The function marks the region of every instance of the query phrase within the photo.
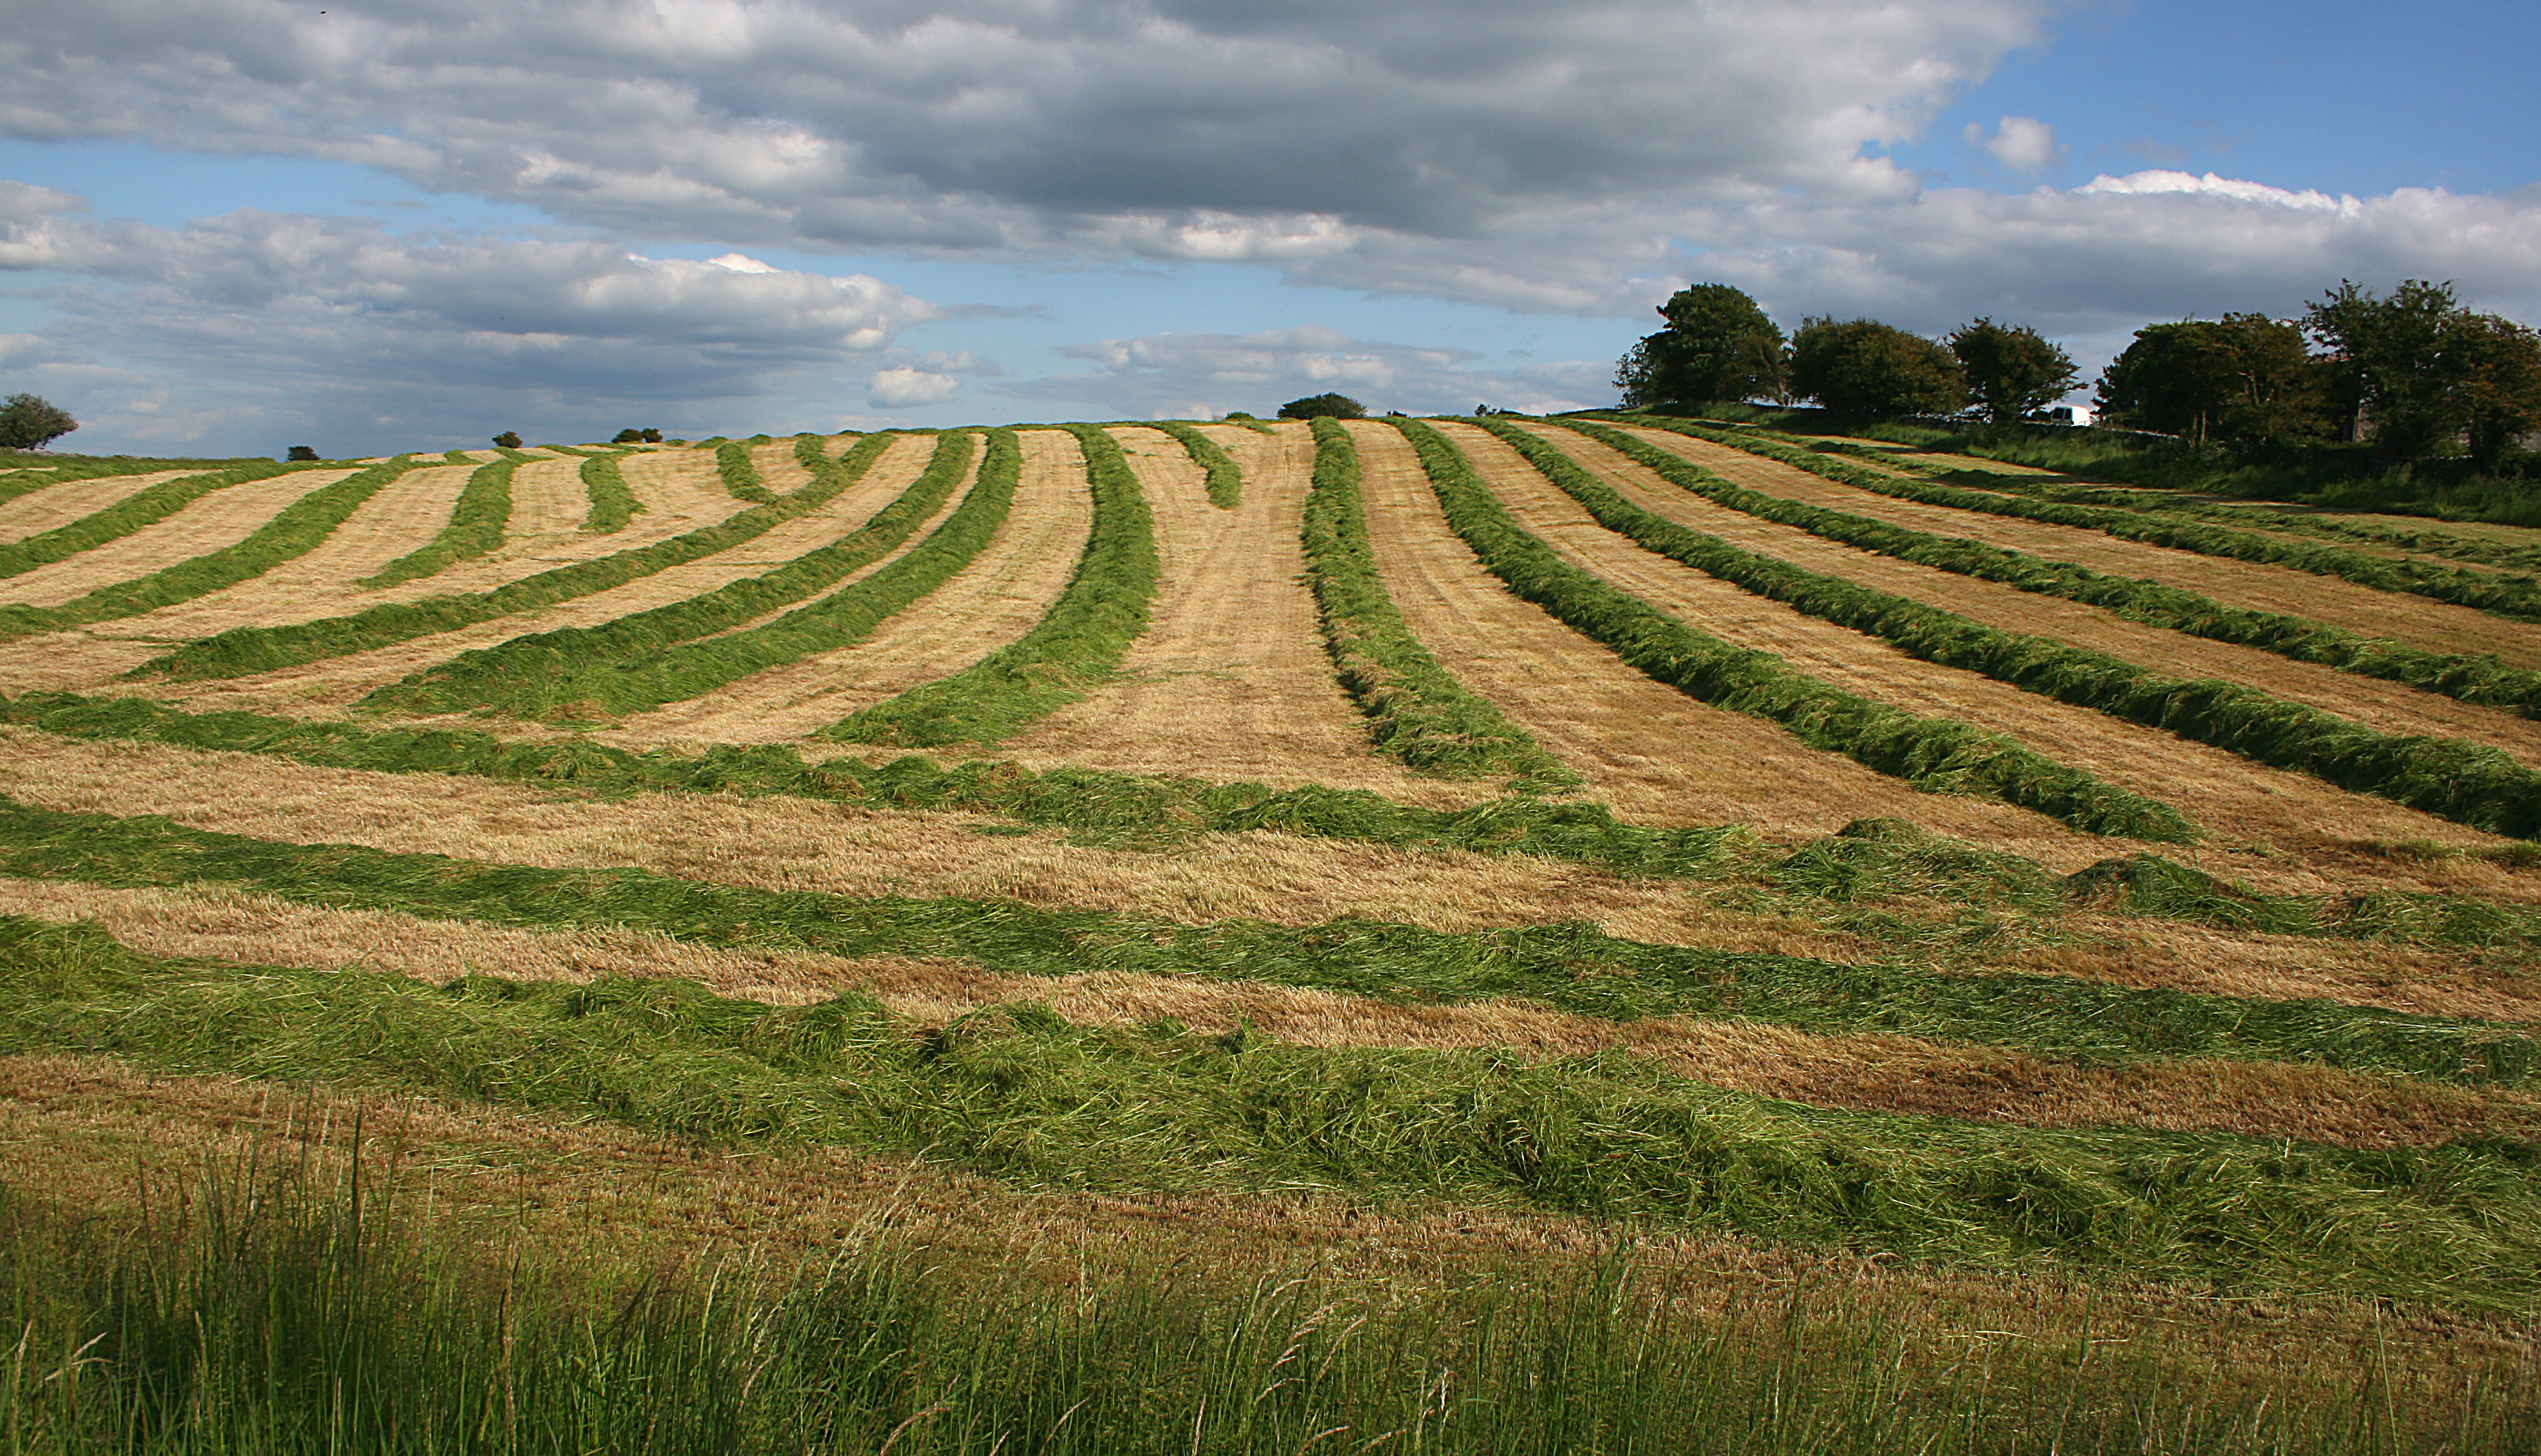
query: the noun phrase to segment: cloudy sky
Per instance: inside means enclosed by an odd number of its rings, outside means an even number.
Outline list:
[[[0,392],[38,391],[85,421],[64,449],[266,454],[306,442],[332,455],[473,444],[506,427],[536,440],[593,440],[631,423],[683,434],[1223,413],[1335,387],[1385,409],[1558,408],[1611,402],[1612,365],[1674,287],[1710,279],[1744,286],[1787,326],[1812,313],[1866,314],[1934,333],[1980,313],[2038,324],[2094,370],[2143,321],[2246,309],[2288,313],[2338,280],[2451,279],[2480,306],[2541,322],[2540,6],[2506,0],[19,0],[0,34]]]

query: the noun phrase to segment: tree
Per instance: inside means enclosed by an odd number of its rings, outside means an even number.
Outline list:
[[[22,392],[8,396],[0,405],[0,449],[15,451],[40,451],[53,440],[79,428],[78,422],[68,413],[36,395]]]
[[[1787,356],[1781,331],[1745,292],[1724,284],[1702,284],[1679,291],[1657,310],[1668,326],[1636,343],[1619,364],[1615,381],[1627,406],[1637,407],[1676,402],[1735,401],[1758,397],[1783,398]]]
[[[612,439],[611,444],[630,444],[642,442],[644,431],[630,427],[617,432]]]
[[[1968,394],[1989,419],[1996,424],[2016,423],[2066,395],[2077,380],[2077,369],[2068,353],[2027,326],[2004,327],[1981,316],[1946,336],[1949,347],[1962,369]]]
[[[2394,454],[2427,455],[2464,424],[2456,396],[2463,363],[2445,348],[2459,309],[2451,285],[2405,279],[2388,298],[2380,298],[2346,280],[2306,309],[2306,327],[2333,356],[2334,369],[2349,392],[2369,415],[2377,444]]]
[[[2196,440],[2284,440],[2322,433],[2329,423],[2321,363],[2309,353],[2300,326],[2256,313],[2229,313],[2220,320],[2194,320],[2151,325],[2138,331],[2129,347],[2104,370],[2095,387],[2095,406],[2102,421]]]
[[[499,448],[515,450],[521,448],[522,439],[517,432],[507,431],[492,438],[492,444]]]
[[[1366,411],[1365,406],[1356,400],[1338,393],[1329,392],[1290,401],[1279,407],[1278,415],[1280,419],[1302,420],[1321,417],[1343,419],[1364,418]]]
[[[1791,339],[1789,389],[1797,396],[1815,399],[1827,408],[1848,413],[1884,414],[1943,414],[1963,408],[1967,397],[1959,363],[1947,349],[1933,341],[1870,319],[1839,321],[1829,317],[1805,319]]]
[[[286,462],[318,461],[321,457],[312,446],[296,445],[287,448]]]
[[[2451,333],[2463,357],[2464,381],[2461,403],[2469,454],[2483,467],[2495,467],[2509,447],[2541,425],[2541,333],[2498,315],[2470,314],[2456,322]]]

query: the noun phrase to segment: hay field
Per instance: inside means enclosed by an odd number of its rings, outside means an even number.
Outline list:
[[[2507,1449],[2541,1405],[2541,625],[2351,578],[1893,496],[1634,420],[1497,418],[990,428],[468,455],[250,478],[136,517],[176,469],[46,485],[0,506],[0,542],[58,541],[1,585],[0,920],[0,1212],[73,1206],[135,1219],[192,1167],[292,1165],[306,1198],[374,1164],[421,1241],[509,1229],[566,1270],[679,1281],[739,1256],[773,1289],[808,1256],[887,1249],[958,1275],[938,1337],[991,1316],[1041,1341],[1052,1287],[1144,1300],[1152,1330],[1212,1328],[1243,1290],[1309,1288],[1364,1325],[1541,1354],[1550,1309],[1611,1276],[1604,1351],[1685,1349],[1799,1381],[1826,1421],[1875,1398],[1895,1424],[1826,1442],[1781,1428],[1759,1449],[2025,1449],[2040,1389],[2142,1449]],[[2172,588],[2372,650],[2302,657],[2016,581],[2026,560]],[[1995,554],[1990,576],[1840,539],[1757,496]],[[1384,1361],[1371,1353],[1330,1428],[1377,1450]],[[988,1449],[952,1429],[882,1423],[836,1449]],[[1174,1449],[1245,1449],[1173,1394]],[[1726,1372],[1701,1397],[1716,1421],[1761,1390]],[[1067,1406],[1010,1416],[1048,1448]],[[1458,1301],[1513,1289],[1506,1330]],[[1898,451],[1903,470],[2008,467]],[[2466,667],[2381,671],[2382,652]]]

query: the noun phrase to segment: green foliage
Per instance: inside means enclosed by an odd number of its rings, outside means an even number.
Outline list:
[[[1963,407],[1967,399],[1964,376],[1958,361],[1941,344],[1870,319],[1840,322],[1831,317],[1806,318],[1792,337],[1788,382],[1791,393],[1842,411],[1881,414],[1948,414]]]
[[[2541,422],[2541,335],[2513,320],[2474,312],[2458,305],[2451,285],[2405,279],[2388,297],[2379,297],[2348,280],[2307,308],[2306,326],[2333,354],[2332,373],[2343,394],[2367,410],[2375,446],[2386,453],[2414,456],[2447,452],[2453,436],[2466,436],[2473,457],[2493,463],[2509,444]]]
[[[2029,691],[2170,732],[2489,831],[2523,838],[2541,837],[2541,776],[2500,750],[2454,739],[2385,734],[2320,710],[2222,680],[2175,678],[2111,657],[2045,639],[1989,628],[1936,608],[1769,560],[1675,527],[1696,555],[1681,555],[1678,546],[1653,546],[1750,590],[1896,644],[1919,658],[1993,677]],[[1567,425],[1613,447],[1686,489],[1706,493],[1717,481],[1700,467],[1604,425],[1568,420]]]
[[[737,546],[801,514],[825,505],[856,480],[897,436],[869,436],[833,468],[779,506],[750,508],[720,521],[654,544],[557,568],[478,593],[432,596],[419,601],[384,603],[351,615],[283,626],[236,628],[191,644],[136,667],[131,677],[216,678],[249,675],[443,632],[593,593]]]
[[[132,533],[220,489],[289,473],[292,467],[256,460],[148,486],[118,502],[60,526],[0,544],[0,578],[12,577],[62,560]]]
[[[623,480],[619,454],[595,452],[585,458],[578,471],[585,488],[590,507],[580,530],[597,533],[614,533],[624,528],[634,515],[647,510]]]
[[[1996,424],[2016,423],[2046,408],[2070,390],[2078,375],[2069,354],[2027,325],[2005,326],[1981,316],[1947,335],[1946,343],[1959,364],[1972,404]]]
[[[1516,787],[1532,790],[1575,787],[1579,780],[1488,702],[1464,688],[1413,635],[1382,581],[1369,543],[1357,455],[1346,429],[1327,420],[1312,425],[1316,446],[1311,491],[1303,509],[1301,540],[1324,638],[1340,683],[1367,716],[1376,746],[1417,772],[1439,777],[1516,776]]]
[[[612,440],[612,444],[625,445],[643,443],[660,443],[663,439],[661,430],[649,428],[641,429],[631,427],[620,430]]]
[[[455,504],[449,522],[427,544],[388,564],[379,572],[355,584],[377,589],[435,575],[458,562],[486,554],[502,544],[512,510],[511,479],[521,460],[509,457],[479,466],[471,474]]]
[[[1570,564],[1512,520],[1443,435],[1416,421],[1397,424],[1418,451],[1450,522],[1487,567],[1518,594],[1610,649],[1634,667],[1699,700],[1780,724],[1810,747],[1839,753],[1928,791],[1985,793],[2094,833],[2173,841],[2193,840],[2196,829],[2176,808],[2118,788],[2083,770],[2050,759],[1997,734],[1877,704],[1792,670],[1773,654],[1743,649],[1697,630]],[[1509,443],[1605,524],[1646,546],[1719,576],[1730,566],[1754,578],[1775,564],[1642,512],[1538,439],[1494,416],[1481,425]]]
[[[364,501],[413,466],[409,456],[400,455],[310,492],[240,542],[173,565],[139,579],[104,587],[57,606],[0,605],[0,639],[134,616],[209,593],[251,579],[316,547]]]
[[[69,413],[31,393],[19,392],[0,400],[0,451],[40,451],[54,439],[77,430],[79,424]]]
[[[312,463],[319,462],[321,458],[314,447],[303,445],[295,445],[287,449],[285,459],[287,463]]]
[[[524,442],[517,432],[507,430],[491,438],[491,444],[499,450],[510,451],[519,450]]]
[[[751,445],[743,442],[725,442],[715,446],[718,474],[728,493],[739,499],[762,505],[774,504],[778,499],[777,495],[763,486],[752,456]]]
[[[1273,424],[1261,420],[1247,412],[1235,411],[1224,416],[1222,422],[1251,430],[1257,433],[1268,435],[1276,435],[1276,428]]]
[[[958,742],[995,743],[1073,701],[1110,678],[1131,643],[1144,632],[1158,577],[1152,515],[1119,445],[1100,425],[1063,425],[1081,447],[1094,504],[1089,537],[1068,586],[1028,634],[957,673],[874,704],[822,730],[822,736],[844,741],[921,746]]]
[[[1667,327],[1638,341],[1619,365],[1615,381],[1628,407],[1679,401],[1736,400],[1782,396],[1788,363],[1782,333],[1746,293],[1725,284],[1702,284],[1676,292],[1658,311]]]
[[[1354,399],[1332,391],[1289,401],[1278,409],[1280,419],[1303,420],[1322,418],[1346,419],[1363,418],[1366,413],[1365,405]]]
[[[2220,321],[2195,320],[2151,325],[2137,331],[2133,342],[2104,370],[2095,389],[2095,409],[2101,422],[2180,436],[2190,440],[2287,440],[2329,432],[2323,367],[2308,354],[2300,326],[2253,313],[2227,313]]]
[[[632,711],[685,697],[684,683],[710,678],[720,659],[682,657],[675,671],[663,672],[671,648],[696,639],[728,633],[779,607],[817,593],[894,550],[948,499],[972,460],[972,436],[956,431],[939,436],[931,463],[904,493],[853,531],[761,576],[736,581],[709,592],[586,628],[568,628],[517,638],[491,648],[472,651],[368,694],[365,706],[425,713],[486,709],[526,719],[573,717],[617,701]],[[818,482],[833,497],[848,478],[843,471]],[[766,520],[758,530],[799,512],[799,508],[762,507],[786,514]]]
[[[1149,426],[1170,435],[1183,444],[1191,456],[1205,471],[1205,489],[1212,506],[1231,511],[1240,505],[1242,484],[1240,469],[1222,447],[1191,425],[1176,421],[1154,421]]]

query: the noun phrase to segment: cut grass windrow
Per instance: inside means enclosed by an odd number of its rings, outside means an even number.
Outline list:
[[[1721,506],[1854,547],[1932,568],[2098,606],[2134,621],[2444,694],[2467,703],[2510,708],[2527,717],[2541,718],[2541,670],[2508,667],[2493,657],[2431,652],[2286,613],[2232,607],[2195,591],[2143,579],[2121,577],[1971,539],[1948,537],[1747,488],[1710,474],[1688,476],[1679,472],[1675,482]]]
[[[1847,693],[1792,669],[1772,654],[1744,649],[1710,636],[1575,567],[1513,521],[1451,443],[1426,424],[1400,418],[1392,423],[1413,443],[1450,523],[1486,567],[1519,595],[1616,653],[1633,667],[1701,701],[1780,724],[1813,748],[1843,754],[1873,769],[1934,792],[1983,792],[2091,833],[2169,842],[2191,842],[2197,830],[2182,812],[1996,735],[1947,720],[1924,718]],[[1550,448],[1491,420],[1501,438],[1522,437],[1540,454]]]
[[[773,505],[781,498],[763,486],[752,456],[752,445],[746,442],[726,442],[715,446],[718,475],[729,494],[738,499],[761,505]]]
[[[224,712],[193,715],[152,700],[33,694],[0,701],[0,720],[67,737],[267,755],[319,767],[548,784],[603,796],[658,792],[792,797],[897,810],[966,810],[1069,830],[1083,843],[1132,849],[1167,849],[1199,834],[1269,832],[1391,846],[1537,857],[1628,875],[1715,880],[1751,874],[1781,895],[1846,904],[1918,897],[2053,914],[2077,904],[2102,913],[2161,918],[2243,932],[2477,946],[2541,945],[2541,912],[2470,898],[2387,891],[2338,896],[2263,895],[2148,853],[2107,860],[2063,877],[2030,861],[1885,820],[1864,820],[1779,855],[1740,827],[1654,827],[1619,821],[1605,804],[1512,797],[1452,811],[1404,804],[1365,791],[1142,777],[1070,766],[1032,772],[1010,763],[974,760],[948,769],[914,755],[875,766],[840,757],[810,764],[787,745],[719,746],[691,758],[659,749],[640,754],[589,741],[527,743],[470,729],[388,728]]]
[[[592,594],[736,547],[808,511],[820,509],[856,482],[899,436],[884,434],[869,436],[799,492],[775,506],[751,508],[712,524],[646,546],[552,569],[483,592],[439,595],[412,602],[384,603],[355,614],[282,626],[236,628],[195,642],[140,665],[128,677],[228,678],[271,671],[449,631]]]
[[[308,493],[243,540],[140,578],[102,588],[51,608],[20,604],[0,606],[0,640],[138,615],[208,594],[260,575],[315,548],[363,503],[415,465],[410,456],[399,455]]]
[[[554,691],[581,712],[619,716],[697,698],[747,676],[817,654],[851,646],[872,633],[883,621],[933,590],[973,558],[1008,514],[1019,476],[1020,450],[1012,430],[986,431],[986,449],[975,488],[937,529],[902,557],[852,585],[762,625],[687,642],[651,655],[576,668]]]
[[[1180,421],[1152,421],[1146,426],[1171,436],[1182,443],[1191,456],[1205,471],[1205,491],[1212,505],[1222,510],[1234,510],[1240,505],[1242,485],[1240,469],[1222,447],[1193,426]]]
[[[1303,508],[1301,541],[1322,631],[1339,681],[1369,720],[1376,746],[1416,772],[1438,777],[1514,776],[1516,789],[1568,789],[1581,781],[1487,700],[1465,688],[1416,639],[1390,596],[1376,565],[1368,534],[1357,453],[1346,430],[1328,419],[1312,424],[1316,448],[1310,492]]]
[[[1074,436],[1082,451],[1093,506],[1087,541],[1069,585],[1029,633],[960,672],[890,698],[822,729],[821,735],[835,740],[911,746],[965,742],[995,743],[1086,694],[1113,674],[1128,647],[1146,628],[1158,577],[1152,514],[1117,441],[1098,425],[1072,424],[1061,427]],[[961,554],[967,561],[987,538],[984,530]]]
[[[2412,594],[2461,605],[2518,622],[2541,622],[2541,582],[2385,558],[2337,547],[2291,542],[2214,524],[2191,523],[2132,511],[1974,490],[1888,474],[1743,431],[1722,430],[1674,417],[1637,414],[1613,416],[1627,422],[1689,436],[1776,460],[1848,485],[1904,500],[2101,531],[2118,538],[2207,555],[2284,567],[2342,580],[2382,591]]]
[[[589,510],[580,529],[592,533],[614,533],[625,528],[633,516],[647,509],[634,495],[623,479],[619,453],[591,451],[583,461],[579,473],[589,501]]]
[[[463,655],[369,694],[363,705],[426,714],[487,708],[526,719],[571,716],[587,709],[580,692],[618,664],[651,659],[675,645],[744,626],[754,619],[819,591],[894,550],[945,502],[970,466],[974,441],[966,431],[939,435],[931,461],[908,489],[854,530],[762,575],[734,582],[699,595],[588,628],[570,628],[528,636]],[[825,502],[845,486],[894,437],[877,435],[858,445],[833,472],[814,482]],[[743,512],[727,527],[762,511],[785,513],[763,518],[747,532],[755,535],[806,508],[794,503]]]
[[[1544,1061],[1477,1051],[1314,1048],[1239,1034],[1081,1026],[1032,1004],[1000,1006],[928,1027],[854,994],[781,1009],[719,998],[689,981],[610,978],[573,986],[472,976],[439,987],[388,973],[297,970],[141,956],[97,930],[0,918],[0,1051],[109,1054],[163,1071],[363,1083],[584,1116],[718,1143],[808,1143],[931,1155],[1023,1183],[1125,1192],[1283,1187],[1523,1206],[1998,1269],[2043,1257],[2085,1268],[2210,1280],[2226,1289],[2335,1291],[2518,1314],[2541,1292],[2541,1173],[2533,1146],[2493,1138],[2409,1149],[2351,1149],[2214,1134],[2037,1129],[1814,1107],[1708,1087],[1625,1053]]]
[[[456,563],[486,554],[502,545],[512,511],[511,479],[522,460],[536,458],[507,451],[504,458],[479,466],[470,475],[454,507],[449,522],[427,544],[398,559],[356,585],[377,589],[435,575]]]
[[[122,500],[65,524],[0,545],[0,578],[14,577],[110,542],[158,521],[210,493],[223,488],[321,466],[279,464],[268,461],[254,461],[147,486]]]
[[[52,458],[0,451],[0,505],[48,486],[81,480],[124,477],[173,470],[218,473],[272,464],[260,458],[172,458],[117,456],[72,456]],[[43,460],[38,464],[19,463],[31,460]],[[300,468],[322,468],[323,463]]]
[[[2003,1048],[2094,1067],[2194,1056],[2326,1066],[2475,1086],[2525,1087],[2541,1080],[2541,1040],[2511,1024],[2423,1015],[2321,1001],[2264,1001],[2032,974],[1950,975],[1907,964],[1849,965],[1797,956],[1628,941],[1576,921],[1463,934],[1352,918],[1299,928],[1233,919],[1203,926],[1098,910],[1052,909],[1003,899],[865,897],[764,889],[642,870],[554,868],[347,846],[295,844],[184,827],[162,818],[62,812],[0,799],[0,874],[142,889],[213,883],[306,904],[548,931],[617,928],[717,947],[961,960],[1003,975],[1039,977],[1117,973],[1311,989],[1415,1005],[1515,1000],[1617,1022],[1684,1014],[1786,1026],[1824,1036],[1889,1031],[1935,1041]]]
[[[1991,628],[1943,610],[1753,553],[1641,510],[1550,445],[1503,420],[1480,422],[1514,446],[1551,480],[1606,525],[1648,549],[1808,614],[1889,642],[1918,658],[1985,675],[2036,694],[2169,732],[2495,833],[2527,839],[2541,834],[2541,776],[2498,749],[2457,739],[2382,733],[2345,718],[2231,682],[2172,677],[2113,657],[2048,639]],[[1707,493],[1718,481],[1703,468],[1607,426],[1574,419],[1567,426],[1614,449],[1690,492]]]

